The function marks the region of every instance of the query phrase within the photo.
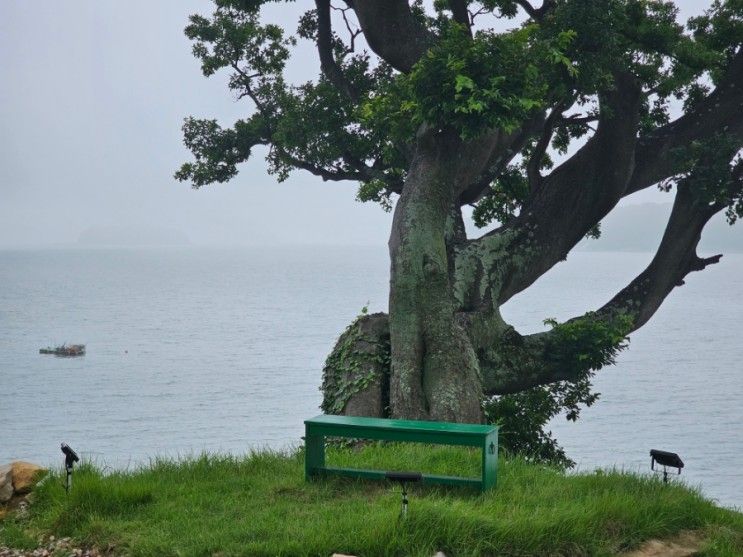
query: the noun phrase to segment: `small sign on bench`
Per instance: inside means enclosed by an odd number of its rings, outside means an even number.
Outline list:
[[[477,447],[482,448],[482,471],[480,479],[472,478],[423,474],[422,479],[423,483],[435,483],[451,485],[462,485],[480,488],[483,492],[496,486],[498,448],[498,427],[491,425],[467,424],[341,416],[333,415],[321,415],[305,421],[305,478],[309,481],[312,477],[331,474],[359,478],[384,479],[387,471],[329,467],[325,466],[325,438],[330,437],[352,438]]]

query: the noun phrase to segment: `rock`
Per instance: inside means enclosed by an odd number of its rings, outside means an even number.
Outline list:
[[[13,488],[17,494],[29,493],[35,484],[47,471],[47,469],[32,463],[20,461],[14,461],[12,464],[12,476]]]
[[[5,503],[12,498],[14,491],[12,481],[12,465],[5,465],[0,467],[0,503]]]
[[[363,381],[367,382],[365,388],[352,394],[348,399],[342,413],[348,416],[384,417],[386,403],[385,393],[388,389],[389,371],[387,360],[389,348],[389,325],[387,316],[383,314],[371,314],[363,317],[358,320],[355,326],[358,336],[353,345],[353,351],[356,358],[363,364],[358,367],[350,366],[346,373],[345,381],[349,384],[353,384]]]

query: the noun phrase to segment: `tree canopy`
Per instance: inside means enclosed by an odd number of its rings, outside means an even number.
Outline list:
[[[196,187],[232,179],[257,145],[267,146],[268,170],[282,181],[294,170],[307,171],[324,179],[358,183],[358,200],[377,202],[396,213],[390,240],[391,284],[389,316],[384,316],[388,369],[379,381],[386,398],[381,412],[394,416],[475,421],[481,418],[483,398],[504,414],[511,407],[541,407],[541,423],[561,409],[574,420],[581,404],[591,404],[590,380],[594,371],[612,362],[630,333],[643,325],[687,274],[718,262],[721,256],[701,257],[695,252],[703,228],[712,216],[724,210],[730,223],[743,215],[743,168],[739,153],[743,143],[743,0],[711,0],[704,14],[679,24],[677,5],[665,0],[544,0],[538,7],[528,0],[340,1],[320,0],[297,21],[296,33],[264,18],[262,0],[216,0],[212,16],[192,15],[186,31],[205,76],[226,69],[232,92],[249,103],[246,118],[227,128],[210,119],[186,118],[183,139],[195,158],[175,174]],[[562,260],[585,235],[599,235],[599,223],[624,197],[652,186],[675,192],[674,207],[656,255],[647,269],[602,307],[562,324],[547,320],[549,332],[522,336],[501,318],[499,307]],[[293,51],[311,43],[319,59],[317,79],[295,84],[285,74]],[[477,226],[499,225],[475,239],[465,236],[461,207],[472,205]],[[374,383],[365,380],[326,407],[344,411],[350,396]],[[351,384],[327,379],[336,372],[326,370],[326,386]]]
[[[532,125],[545,130],[543,137],[535,133],[481,182],[490,181],[461,200],[476,205],[476,221],[481,227],[496,219],[504,223],[517,213],[538,173],[554,165],[546,150],[565,155],[572,144],[594,135],[600,112],[599,97],[612,89],[620,73],[632,74],[643,93],[639,134],[649,142],[669,129],[671,103],[681,101],[686,113],[703,113],[712,89],[728,78],[741,42],[743,3],[735,0],[715,0],[705,15],[690,19],[685,27],[677,22],[678,9],[672,1],[644,0],[598,0],[548,1],[538,10],[525,1],[436,2],[427,10],[423,2],[393,2],[384,9],[361,8],[361,23],[368,21],[369,38],[354,17],[354,3],[319,2],[298,21],[296,34],[288,34],[280,24],[261,22],[262,1],[216,0],[212,17],[193,15],[186,30],[205,77],[223,69],[231,71],[229,85],[238,97],[251,99],[253,114],[225,130],[214,120],[188,118],[184,126],[184,140],[196,159],[178,170],[176,177],[197,187],[231,179],[256,145],[269,145],[269,171],[283,181],[291,170],[306,170],[326,180],[359,181],[359,200],[389,203],[390,195],[401,191],[415,134],[421,125],[453,128],[464,138],[480,136],[495,128],[511,133],[526,126],[537,113],[554,112],[551,122]],[[721,154],[738,146],[737,133],[720,127],[717,134],[701,134],[670,151],[672,171],[661,172],[664,186],[693,171],[706,176],[712,160],[703,160],[705,150]],[[284,76],[286,64],[300,38],[317,44],[322,71],[313,82],[294,84]],[[721,183],[704,186],[705,194],[726,202],[731,220],[741,213],[741,200]],[[522,8],[529,17],[526,22],[507,32],[493,31],[486,19],[516,18]],[[331,28],[332,12],[343,22],[342,32]],[[730,161],[720,156],[723,171]],[[399,37],[380,30],[385,25]]]

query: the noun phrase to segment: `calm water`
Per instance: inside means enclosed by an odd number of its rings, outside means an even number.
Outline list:
[[[384,248],[303,248],[271,250],[193,250],[0,251],[0,463],[19,458],[55,465],[61,463],[60,442],[66,441],[84,455],[112,467],[134,466],[156,455],[186,455],[204,450],[243,453],[250,447],[285,447],[299,444],[303,419],[319,413],[321,364],[338,334],[367,302],[372,311],[387,307],[387,257]],[[632,337],[631,349],[621,356],[618,365],[599,373],[595,386],[604,396],[576,425],[557,419],[552,429],[582,469],[615,466],[647,472],[650,447],[680,452],[687,465],[682,476],[724,505],[743,506],[743,428],[740,322],[743,317],[743,256],[728,256],[717,266],[691,277],[687,285],[673,293],[652,322]],[[650,254],[578,253],[504,308],[504,315],[523,332],[541,330],[546,317],[564,319],[600,305],[647,264]],[[40,347],[64,342],[88,344],[85,358],[63,359],[37,354]]]

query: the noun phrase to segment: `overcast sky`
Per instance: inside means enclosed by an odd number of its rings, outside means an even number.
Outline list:
[[[0,0],[0,247],[52,245],[74,243],[82,231],[95,225],[135,228],[165,227],[183,231],[195,245],[237,245],[314,243],[384,245],[392,218],[375,205],[356,203],[354,183],[325,183],[305,173],[296,173],[282,185],[266,173],[262,153],[259,149],[233,182],[206,187],[196,191],[172,178],[173,172],[191,157],[182,144],[180,127],[186,115],[219,119],[225,126],[246,115],[249,108],[244,102],[236,102],[226,87],[225,75],[204,79],[183,32],[189,13],[210,14],[212,4],[205,0],[62,0]],[[293,79],[309,79],[318,72],[318,61],[306,42],[289,67]],[[290,29],[295,29],[298,14],[315,4],[307,0],[273,6],[269,13]],[[679,0],[685,15],[699,12],[709,1]],[[670,197],[647,191],[629,202],[670,201]]]

